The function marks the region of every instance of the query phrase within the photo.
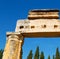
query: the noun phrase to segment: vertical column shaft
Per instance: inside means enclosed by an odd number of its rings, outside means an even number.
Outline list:
[[[21,52],[23,42],[23,38],[21,38],[21,36],[14,34],[12,34],[8,36],[7,39],[6,46],[4,50],[3,57],[2,59],[21,59],[21,55],[22,57]]]
[[[19,46],[18,57],[17,59],[22,59],[22,46],[24,41],[23,40],[23,35],[22,37],[21,35],[20,39],[19,43],[20,41]]]

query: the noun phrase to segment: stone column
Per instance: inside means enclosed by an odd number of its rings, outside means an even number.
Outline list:
[[[23,36],[20,36],[19,44],[19,48],[17,49],[19,49],[18,54],[18,58],[16,59],[22,59],[22,47],[24,40]]]
[[[5,50],[4,48],[3,58],[1,59],[21,59],[22,56],[21,53],[23,41],[23,36],[19,34],[15,33],[9,33],[7,36],[7,40]]]

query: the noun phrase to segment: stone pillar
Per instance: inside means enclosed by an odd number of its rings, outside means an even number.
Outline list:
[[[13,33],[14,34],[10,33],[7,37],[7,39],[6,46],[4,50],[3,57],[2,59],[21,59],[22,57],[21,53],[22,49],[23,41],[23,36],[19,34]]]
[[[17,59],[22,59],[22,46],[24,41],[23,36],[20,36],[20,38],[19,43],[20,41],[19,46],[18,57]]]

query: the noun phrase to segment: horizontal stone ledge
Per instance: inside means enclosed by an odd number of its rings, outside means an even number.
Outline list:
[[[20,33],[24,36],[22,37],[31,37],[29,38],[34,37],[50,37],[48,38],[55,37],[60,37],[60,32],[37,32],[31,33],[32,32],[28,33]]]
[[[60,10],[56,9],[32,9],[34,10],[30,10],[30,12],[60,12]]]
[[[21,36],[21,33],[19,32],[6,32],[6,34],[7,36],[12,35],[16,35]]]
[[[27,33],[29,32],[25,33],[15,32],[7,32],[7,34],[6,32],[7,36],[14,35],[18,35],[16,36],[23,37],[21,36],[26,37],[60,37],[60,32],[33,32]]]

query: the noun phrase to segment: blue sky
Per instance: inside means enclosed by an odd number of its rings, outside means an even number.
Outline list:
[[[27,18],[28,12],[29,10],[34,9],[60,9],[60,1],[58,0],[0,0],[0,49],[4,49],[6,41],[6,32],[10,31],[11,32],[15,30],[16,25],[16,21],[19,19],[23,19]],[[25,41],[23,47],[23,53],[24,51],[23,55],[23,59],[27,59],[26,58],[28,54],[31,49],[32,49],[34,54],[35,51],[37,46],[41,47],[40,48],[40,52],[43,51],[44,51],[45,56],[47,59],[47,55],[51,55],[55,54],[55,51],[56,47],[59,47],[59,50],[60,48],[59,44],[60,46],[60,38],[25,38]]]

